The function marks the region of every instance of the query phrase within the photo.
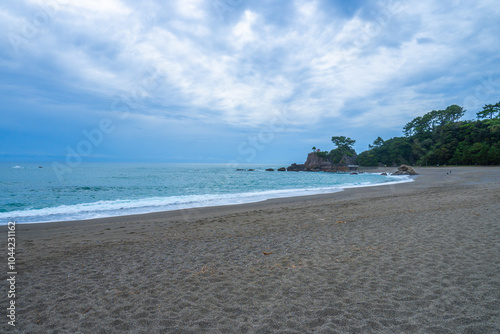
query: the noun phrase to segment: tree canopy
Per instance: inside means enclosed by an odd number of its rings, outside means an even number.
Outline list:
[[[403,133],[408,137],[415,135],[421,135],[433,131],[436,127],[445,125],[445,124],[458,121],[466,112],[463,108],[457,105],[452,105],[443,110],[434,110],[425,114],[425,115],[417,117],[408,123],[403,127]]]
[[[491,119],[500,117],[500,102],[499,102],[494,105],[492,104],[486,104],[483,108],[483,110],[477,113],[477,115],[478,119],[482,119],[487,118]]]
[[[330,152],[324,151],[316,150],[316,154],[320,157],[329,161],[335,164],[348,163],[350,162],[348,161],[356,158],[348,158],[350,157],[355,157],[357,152],[351,147],[355,144],[355,140],[348,137],[342,136],[335,136],[330,140],[335,144],[336,148],[332,149]]]
[[[352,149],[352,147],[355,143],[356,141],[348,137],[342,136],[335,136],[330,140],[338,147],[336,148]]]
[[[386,165],[415,164],[425,165],[446,164],[468,165],[473,164],[489,165],[500,164],[500,102],[493,104],[486,104],[481,111],[477,112],[478,121],[461,120],[466,111],[463,107],[456,105],[451,105],[442,110],[433,110],[415,118],[402,127],[404,136],[391,138],[387,140],[378,137],[370,144],[368,149],[357,156],[353,148],[356,140],[343,136],[332,136],[331,141],[337,147],[330,151],[317,152],[318,155],[335,163],[345,163],[357,158],[357,163],[364,166],[375,166],[381,163]]]
[[[367,166],[375,166],[379,163],[388,165],[399,164],[481,164],[485,165],[500,164],[500,102],[494,105],[488,104],[484,106],[482,111],[477,113],[479,120],[475,121],[460,121],[466,111],[458,105],[452,105],[443,110],[434,110],[414,119],[405,125],[403,129],[404,137],[397,137],[384,141],[379,137],[374,141],[373,145],[369,145],[369,150],[362,152],[358,157],[358,163]]]
[[[351,157],[357,154],[352,147],[356,141],[348,137],[342,136],[335,136],[330,139],[336,146],[336,148],[330,151],[328,154],[329,159],[334,163],[338,163],[345,162],[344,157]]]
[[[374,148],[382,146],[384,144],[384,140],[379,136],[379,137],[376,138],[378,139],[375,139],[372,145],[369,145],[369,148]]]

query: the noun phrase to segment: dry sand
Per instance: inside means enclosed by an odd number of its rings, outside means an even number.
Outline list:
[[[500,333],[500,168],[443,168],[416,168],[420,175],[411,183],[348,190],[334,194],[274,200],[245,205],[198,209],[78,222],[17,225],[17,326],[13,330],[5,317],[7,286],[5,273],[1,273],[2,319],[0,331],[31,333],[206,333]],[[6,250],[6,229],[2,227],[1,247]]]

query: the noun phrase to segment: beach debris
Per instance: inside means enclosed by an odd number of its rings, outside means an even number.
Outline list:
[[[89,308],[82,313],[82,314],[86,314],[88,312],[93,308],[91,307]]]
[[[338,224],[346,224],[346,221],[337,221]]]
[[[263,255],[268,255],[272,254],[272,252],[263,252]]]

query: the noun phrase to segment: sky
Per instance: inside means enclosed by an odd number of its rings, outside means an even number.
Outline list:
[[[3,2],[0,9],[0,161],[60,161],[71,167],[80,163],[100,161],[139,162],[276,163],[284,166],[292,162],[303,163],[313,146],[323,150],[332,150],[331,136],[346,136],[356,140],[355,149],[360,154],[379,136],[385,140],[402,134],[403,126],[417,116],[457,103],[468,111],[464,119],[473,119],[483,105],[500,101],[500,7],[497,0],[334,1],[278,0],[171,0],[167,1],[97,0],[25,0]]]

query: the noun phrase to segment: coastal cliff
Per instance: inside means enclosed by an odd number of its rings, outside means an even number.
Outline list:
[[[308,154],[306,162],[303,164],[297,164],[295,163],[288,167],[286,171],[312,171],[335,172],[348,172],[349,170],[348,165],[351,165],[355,163],[357,157],[356,155],[350,156],[344,155],[340,161],[340,163],[335,164],[329,159],[321,156],[316,152],[312,152]]]

